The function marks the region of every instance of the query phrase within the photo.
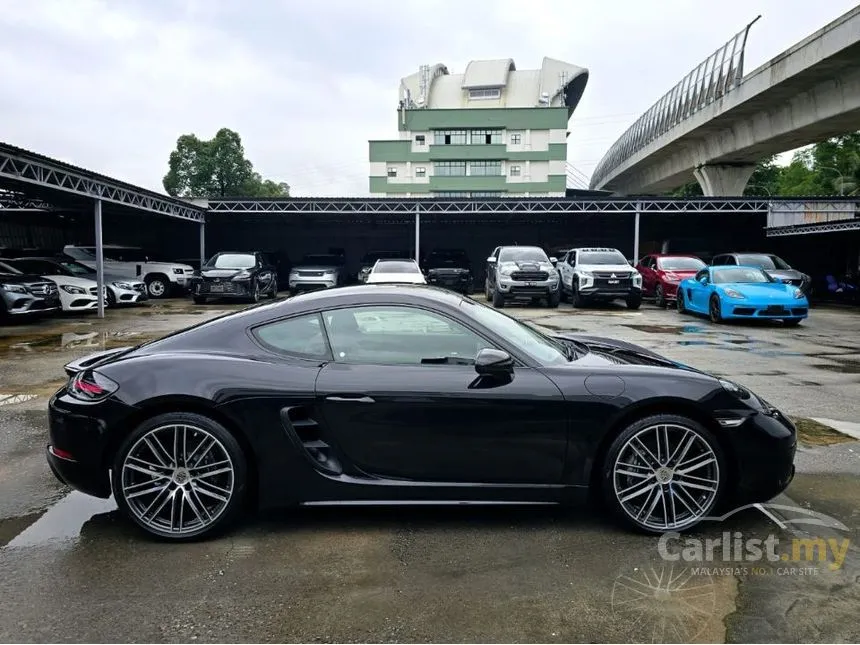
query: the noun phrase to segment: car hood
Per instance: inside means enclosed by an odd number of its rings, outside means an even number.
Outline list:
[[[65,285],[78,287],[86,289],[97,287],[97,282],[93,280],[62,275],[47,275],[43,277],[48,279],[59,285]]]
[[[310,264],[306,265],[297,265],[293,267],[294,271],[298,270],[307,271],[338,271],[340,267],[331,265],[319,264]]]
[[[530,271],[544,271],[548,272],[555,268],[550,262],[522,261],[506,261],[499,264],[499,268],[509,268],[513,270]]]
[[[696,374],[710,378],[716,378],[712,375],[692,367],[669,359],[646,348],[624,341],[605,337],[575,334],[571,333],[563,333],[552,335],[556,339],[567,340],[584,345],[588,348],[588,352],[576,360],[568,364],[572,367],[603,367],[613,365],[631,365],[673,369]]]
[[[246,269],[205,269],[200,272],[200,275],[204,278],[231,278],[235,276]]]
[[[610,272],[621,273],[632,273],[637,272],[636,268],[628,264],[577,264],[577,269],[588,271],[606,273]]]
[[[728,283],[716,285],[718,290],[722,291],[728,288],[734,289],[748,298],[763,300],[784,300],[795,301],[794,294],[797,287],[781,283]]]
[[[51,281],[41,276],[30,274],[0,274],[0,283],[4,283],[22,285],[29,285],[35,283],[43,283]]]

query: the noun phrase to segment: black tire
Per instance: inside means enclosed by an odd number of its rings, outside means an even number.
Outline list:
[[[251,290],[251,294],[249,297],[250,302],[255,304],[259,303],[261,295],[259,291],[259,284],[254,280],[250,286]]]
[[[636,295],[628,296],[625,301],[627,308],[631,310],[635,310],[640,308],[642,301],[641,293],[640,295]]]
[[[723,450],[713,433],[697,422],[684,416],[668,414],[659,414],[638,420],[630,424],[615,437],[600,467],[600,490],[605,505],[622,525],[640,532],[652,534],[661,534],[668,530],[679,531],[687,530],[698,524],[701,518],[709,516],[718,508],[725,495],[729,474]],[[671,528],[647,526],[630,514],[621,503],[617,492],[614,467],[617,459],[629,440],[642,431],[653,427],[667,425],[676,426],[695,433],[710,449],[715,457],[718,476],[715,495],[705,503],[696,519]]]
[[[203,296],[195,296],[197,295],[193,296],[193,300],[194,304],[201,305],[205,305],[207,302],[207,297]]]
[[[492,303],[494,308],[503,308],[505,305],[505,301],[504,297],[498,291],[494,290],[492,296]]]
[[[685,298],[683,290],[679,288],[677,293],[676,300],[676,307],[679,314],[686,314],[687,310],[685,304]]]
[[[796,318],[792,319],[788,319],[782,321],[786,327],[796,327],[800,325],[802,319]]]
[[[274,300],[277,298],[278,292],[278,285],[277,280],[274,280],[268,296],[269,299]]]
[[[558,308],[560,303],[560,295],[561,297],[560,291],[556,291],[556,292],[549,295],[547,299],[547,306],[550,308]]]
[[[248,468],[245,454],[235,437],[219,423],[208,417],[195,413],[175,412],[161,414],[145,421],[136,427],[125,439],[115,454],[112,466],[113,470],[111,479],[114,497],[120,510],[140,529],[151,536],[173,542],[181,542],[213,537],[222,532],[235,522],[243,511],[248,488]],[[123,465],[128,454],[138,443],[140,439],[152,431],[162,427],[172,425],[201,429],[217,440],[228,455],[233,469],[233,481],[232,492],[227,503],[214,520],[200,529],[178,534],[156,528],[147,524],[132,511],[123,489]]]
[[[584,298],[580,295],[576,287],[572,287],[571,303],[573,308],[579,308],[584,307],[586,303]]]
[[[721,324],[723,321],[721,313],[721,305],[719,297],[715,294],[710,297],[708,310],[709,318],[714,324]]]
[[[489,281],[485,279],[485,297],[487,302],[491,302],[493,299],[492,293],[489,286]]]
[[[666,301],[663,287],[660,283],[655,288],[655,305],[660,308],[666,308]]]
[[[559,287],[559,296],[560,302],[566,302],[568,299],[567,293],[565,291],[563,282],[560,282]]]
[[[167,276],[160,274],[152,274],[146,276],[145,281],[147,292],[150,298],[156,299],[167,298],[170,294],[170,282]]]

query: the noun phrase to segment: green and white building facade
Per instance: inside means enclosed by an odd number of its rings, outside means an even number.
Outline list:
[[[513,60],[471,61],[463,74],[450,74],[444,65],[422,66],[417,73],[402,79],[397,113],[399,138],[391,140],[369,141],[370,191],[374,197],[491,197],[498,196],[547,197],[565,196],[568,123],[589,81],[587,69],[545,57],[540,70],[517,70]]]

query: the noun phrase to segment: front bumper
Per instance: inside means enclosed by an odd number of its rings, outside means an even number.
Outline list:
[[[741,425],[735,428],[721,430],[727,433],[732,451],[737,461],[737,484],[732,497],[735,506],[768,501],[783,492],[793,479],[795,470],[794,459],[797,447],[797,435],[795,427],[791,420],[775,410],[771,415],[760,411],[752,415]]]
[[[539,281],[526,281],[514,280],[509,277],[503,276],[499,276],[497,282],[497,292],[505,298],[519,298],[542,297],[554,294],[559,292],[560,282],[558,278],[550,279]]]
[[[472,278],[470,273],[463,272],[461,273],[440,273],[430,270],[425,277],[428,284],[463,292],[471,292],[472,288]]]
[[[3,298],[7,315],[20,316],[35,315],[54,312],[61,309],[61,302],[58,294],[53,296],[43,297],[35,296],[28,293],[8,292],[4,291],[0,296]]]
[[[148,300],[148,294],[144,283],[137,283],[132,290],[120,288],[112,285],[108,287],[112,294],[116,304],[134,304],[146,301]]]
[[[289,281],[289,289],[292,291],[308,291],[332,288],[337,287],[337,278],[325,276],[319,277],[300,277],[290,276]]]
[[[252,284],[249,280],[239,281],[228,280],[215,282],[215,281],[206,280],[194,282],[191,291],[196,296],[223,298],[227,299],[232,298],[242,299],[251,297],[252,293]]]
[[[809,305],[806,299],[796,299],[792,302],[779,304],[767,303],[758,303],[741,299],[730,299],[723,298],[721,304],[722,318],[737,318],[741,319],[748,318],[781,319],[807,319]]]

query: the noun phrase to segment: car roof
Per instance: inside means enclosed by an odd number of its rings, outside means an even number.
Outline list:
[[[764,271],[761,267],[753,265],[712,265],[706,268],[714,270],[723,270],[746,269],[756,270],[759,271]]]
[[[698,255],[692,254],[670,253],[665,254],[661,253],[651,253],[646,255],[646,257],[649,256],[657,258],[686,258],[701,259]]]
[[[602,252],[620,252],[617,248],[603,247],[578,247],[570,249],[572,251]]]

